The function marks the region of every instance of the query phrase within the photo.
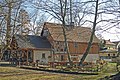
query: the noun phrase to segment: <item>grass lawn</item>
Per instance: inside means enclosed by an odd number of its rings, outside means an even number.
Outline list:
[[[78,75],[65,74],[53,73],[39,71],[29,70],[22,69],[15,67],[4,67],[0,66],[0,80],[100,80],[98,79],[102,78],[106,76],[109,76],[113,74],[114,74],[118,73],[116,71],[115,64],[113,63],[109,63],[108,65],[104,66],[103,70],[101,72],[100,71],[98,75],[82,75],[84,74]]]

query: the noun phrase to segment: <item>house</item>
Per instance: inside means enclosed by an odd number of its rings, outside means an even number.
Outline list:
[[[117,56],[117,50],[110,50],[106,49],[108,50],[103,50],[99,51],[100,60],[101,59],[107,61],[112,62],[113,58],[116,58]]]
[[[69,48],[69,50],[71,57],[72,61],[78,63],[79,61],[86,49],[87,48],[91,33],[91,29],[87,27],[73,26],[72,27],[68,25],[66,25],[65,32],[66,32],[66,36]],[[68,61],[67,55],[68,56],[66,51],[64,39],[62,24],[50,23],[46,22],[43,27],[43,29],[41,35],[42,36],[48,37],[47,38],[50,43],[51,43],[52,49],[54,52],[54,62],[63,63],[69,62]],[[93,40],[92,47],[91,45],[90,51],[86,59],[85,58],[85,62],[94,62],[99,59],[99,53],[98,55],[99,49],[99,42],[98,38],[94,35]]]
[[[45,22],[41,34],[41,36],[29,35],[14,35],[13,40],[12,38],[11,52],[10,57],[14,60],[23,64],[27,64],[27,65],[35,63],[43,64],[54,63],[61,63],[66,64],[68,61],[68,57],[67,52],[65,47],[65,43],[63,33],[63,28],[61,24],[51,23]],[[68,44],[69,50],[71,57],[71,58],[73,62],[78,64],[79,61],[86,49],[87,48],[91,33],[91,29],[86,27],[75,26],[71,28],[69,25],[66,25],[65,32],[66,32],[66,36]],[[85,62],[97,62],[95,61],[99,59],[99,53],[98,55],[99,49],[99,42],[98,38],[94,35],[93,40],[92,47],[91,45],[90,51],[86,59],[85,58]]]
[[[108,49],[113,50],[111,49],[116,49],[116,44],[110,41],[110,38],[109,40],[105,40],[105,47]]]
[[[99,51],[100,59],[107,61],[110,61],[110,63],[113,59],[114,58],[118,57],[117,56],[117,51],[116,44],[112,42],[109,40],[105,40],[105,45],[106,49],[105,50],[101,50]]]
[[[51,53],[52,53],[51,49],[51,45],[46,37],[42,36],[28,35],[14,35],[12,42],[11,49],[11,59],[15,59],[13,60],[19,62],[22,64],[27,64],[25,65],[32,64],[38,62],[41,64],[48,64],[49,60],[51,60]]]

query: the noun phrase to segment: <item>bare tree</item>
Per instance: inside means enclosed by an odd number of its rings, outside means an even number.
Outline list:
[[[23,9],[20,9],[19,13],[18,20],[20,24],[20,28],[18,28],[19,32],[18,30],[19,34],[23,35],[25,35],[23,34],[28,35],[30,30],[28,25],[30,22],[30,20],[29,15],[27,11]]]
[[[72,64],[72,62],[70,56],[68,44],[66,36],[66,30],[65,32],[66,24],[66,19],[67,5],[67,0],[53,0],[55,1],[49,0],[41,0],[36,3],[34,3],[35,1],[32,2],[36,5],[34,5],[36,8],[41,10],[45,12],[50,14],[51,15],[55,18],[59,20],[59,22],[60,20],[63,26],[62,28],[63,30],[64,39],[65,43],[65,47],[68,55],[68,59],[71,66]]]
[[[96,6],[95,11],[95,15],[94,19],[92,32],[89,43],[88,42],[88,46],[80,61],[79,65],[81,66],[83,63],[85,59],[89,52],[90,48],[92,44],[93,38],[95,31],[96,24],[97,20],[98,12],[98,0],[95,1]]]
[[[40,35],[42,30],[43,25],[46,19],[47,21],[48,17],[46,17],[44,12],[41,12],[40,14],[40,10],[36,9],[34,9],[34,12],[30,13],[33,15],[30,15],[31,23],[28,25],[31,26],[30,33],[34,35]]]
[[[69,0],[71,1],[65,0],[30,0],[28,1],[33,3],[32,6],[33,6],[37,9],[35,13],[31,16],[30,17],[25,9],[21,9],[20,6],[17,8],[22,10],[18,10],[17,13],[19,12],[19,20],[17,19],[18,15],[16,13],[16,17],[14,20],[15,23],[13,23],[17,25],[16,26],[20,26],[23,27],[23,25],[26,30],[26,23],[29,28],[27,28],[28,32],[30,30],[33,34],[38,35],[41,28],[41,24],[45,21],[44,20],[45,19],[38,20],[38,17],[39,11],[43,11],[48,17],[48,14],[53,16],[54,18],[52,19],[58,19],[63,25],[63,32],[65,44],[65,47],[68,54],[68,59],[70,63],[71,66],[72,64],[72,62],[70,56],[68,44],[66,36],[66,30],[65,32],[66,27],[66,23],[67,24],[74,22],[75,22],[76,25],[82,25],[86,23],[86,24],[90,23],[88,24],[92,25],[92,32],[90,40],[88,44],[88,46],[85,53],[84,54],[81,60],[80,65],[82,64],[89,52],[90,48],[92,44],[93,36],[98,28],[104,31],[106,31],[114,26],[119,24],[120,21],[118,17],[119,17],[119,8],[118,3],[120,2],[117,2],[117,5],[114,5],[108,2],[114,2],[114,4],[116,4],[115,1],[103,0],[98,2],[98,0],[91,0],[83,1],[83,2],[80,0]],[[13,14],[12,9],[13,11],[13,5],[12,1],[11,3],[7,2],[6,4],[0,6],[0,9],[2,9],[1,7],[3,7],[7,5],[7,10],[9,14],[2,14],[4,13],[0,12],[1,15],[0,16],[1,19],[0,22],[0,29],[4,30],[6,37],[6,43],[9,44],[10,44],[10,37],[12,36],[8,35],[12,33],[10,32],[15,32],[10,30],[12,29],[14,30],[15,28],[11,28],[12,26],[11,24],[13,19],[12,19],[11,15]],[[113,19],[108,19],[108,20],[101,18],[103,19],[99,19],[104,16],[100,16],[105,14],[111,14],[117,16],[117,17]],[[104,21],[105,22],[113,23],[116,25],[112,25],[111,27],[103,27],[99,26],[100,23]],[[2,25],[3,27],[3,24],[7,24],[7,27],[5,31],[2,26],[1,28],[1,25]],[[29,22],[29,17],[32,21],[32,23]],[[87,19],[88,17],[92,17],[92,19]],[[99,9],[98,10],[98,6],[100,6]],[[110,25],[106,25],[104,26],[108,26]],[[98,25],[98,26],[95,25],[99,24]],[[94,15],[94,20],[93,18]],[[66,19],[69,18],[68,20]],[[19,2],[18,0],[17,2]],[[14,3],[16,3],[15,1]],[[15,4],[14,6],[16,6]],[[101,6],[99,5],[103,5]],[[45,18],[44,16],[43,18]],[[40,21],[42,20],[44,21]],[[15,25],[13,26],[15,27]],[[119,28],[118,26],[117,28]],[[22,27],[21,29],[23,29]],[[12,4],[12,7],[11,5]],[[102,28],[99,28],[100,27]],[[18,29],[19,31],[19,28]]]
[[[63,25],[62,29],[63,29],[64,40],[65,42],[65,46],[68,56],[68,58],[71,68],[73,64],[71,60],[69,49],[68,43],[65,30],[66,25],[65,21],[66,13],[67,4],[67,0],[65,0],[65,3],[62,3],[62,0],[60,0],[61,10],[61,16],[62,14],[61,18],[62,16],[62,21],[61,21]]]
[[[98,3],[98,0],[92,1],[94,0],[89,0],[81,3],[85,5],[91,3],[89,4],[95,3],[96,5],[95,7],[94,5],[94,4],[90,7],[91,9],[91,11],[88,10],[89,8],[86,9],[89,11],[85,11],[86,14],[87,12],[89,16],[92,15],[94,15],[94,21],[86,20],[86,21],[91,23],[93,24],[91,37],[89,42],[88,45],[88,46],[84,54],[83,55],[83,56],[80,61],[79,65],[83,65],[82,64],[84,61],[86,57],[89,53],[90,47],[92,45],[93,33],[94,35],[96,30],[97,31],[101,30],[101,33],[106,32],[111,33],[109,34],[114,34],[108,30],[110,30],[110,29],[114,27],[115,29],[115,27],[118,28],[119,24],[119,17],[118,19],[119,15],[118,16],[119,12],[119,2],[115,0],[116,1],[107,0],[99,1]],[[93,11],[94,9],[95,8],[95,11]],[[93,13],[94,12],[96,13]]]
[[[85,20],[84,18],[86,15],[89,16],[93,15],[94,9],[93,10],[94,4],[95,2],[99,2],[97,1],[93,1],[79,2],[81,1],[77,2],[74,2],[70,0],[69,4],[71,5],[68,5],[68,1],[66,0],[58,0],[60,1],[53,0],[55,1],[49,0],[45,1],[39,0],[41,1],[33,4],[35,4],[34,6],[39,9],[43,10],[44,12],[48,13],[54,17],[55,18],[59,20],[63,25],[63,32],[65,43],[65,47],[67,48],[68,58],[69,61],[72,66],[72,60],[71,62],[70,55],[68,46],[67,37],[66,39],[66,34],[65,30],[66,26],[67,23],[76,21],[74,20],[72,20],[73,15],[74,17],[75,18],[73,19],[78,18],[78,23],[76,24],[80,25],[88,22],[92,22],[93,24],[93,29],[90,41],[89,40],[88,48],[86,50],[87,55],[89,52],[89,50],[91,46],[93,38],[93,36],[95,32],[96,27],[95,29],[97,22],[96,23],[97,18],[97,14],[99,13],[96,13],[95,19],[94,22],[89,20]],[[69,17],[65,14],[69,14],[70,18],[70,22],[68,19],[68,21],[65,20]],[[83,19],[84,19],[83,23],[81,23]],[[81,61],[85,61],[83,60],[87,57],[83,57],[85,58]],[[80,9],[76,9],[79,7]],[[76,13],[75,14],[75,15],[72,14]],[[83,13],[82,14],[82,15],[79,14]],[[76,5],[77,3],[77,7]],[[80,8],[81,6],[82,8]],[[87,4],[89,5],[86,5]]]
[[[16,28],[17,19],[16,19],[18,16],[17,17],[18,13],[18,12],[22,3],[25,2],[23,0],[19,1],[20,0],[2,0],[0,4],[1,6],[2,11],[0,13],[0,19],[1,17],[0,24],[1,22],[0,27],[2,38],[0,36],[1,40],[1,43],[4,43],[6,45],[2,46],[3,48],[2,47],[3,50],[10,49],[10,46],[14,32],[15,26]],[[2,59],[2,56],[1,57]]]

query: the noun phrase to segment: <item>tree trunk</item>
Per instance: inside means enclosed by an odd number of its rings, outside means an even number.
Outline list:
[[[65,6],[63,8],[62,1],[60,0],[61,9],[61,13],[62,17],[61,15],[62,19],[62,23],[63,27],[62,26],[64,39],[65,44],[65,48],[68,56],[68,60],[71,68],[73,65],[71,59],[69,50],[69,46],[67,40],[65,28],[66,26],[65,22],[66,12],[67,0],[65,0],[65,4],[64,2]]]
[[[68,59],[70,66],[71,68],[73,65],[73,64],[71,60],[71,59],[70,55],[71,57],[69,50],[69,44],[68,44],[66,35],[65,28],[65,22],[63,20],[63,28],[62,26],[64,38],[65,44],[65,48],[67,53]]]
[[[90,49],[92,45],[93,37],[95,32],[96,22],[97,18],[98,6],[98,0],[96,2],[96,3],[95,16],[93,26],[92,32],[89,43],[88,42],[88,46],[86,50],[81,59],[79,63],[79,66],[84,66],[82,65],[84,61],[89,53]]]
[[[72,26],[72,0],[70,0],[70,26]]]
[[[6,17],[7,24],[6,37],[5,36],[6,41],[6,45],[4,47],[3,45],[3,50],[1,51],[1,55],[0,60],[3,58],[4,52],[5,51],[8,49],[10,49],[10,47],[11,35],[10,36],[11,32],[11,13],[12,7],[11,6],[11,2],[10,2],[6,5],[8,5],[8,9],[7,18]]]
[[[6,47],[7,49],[10,45],[10,38],[11,26],[11,3],[8,3],[8,10],[7,21],[7,25],[6,38]]]

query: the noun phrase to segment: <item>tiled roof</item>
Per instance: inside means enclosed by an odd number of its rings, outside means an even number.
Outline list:
[[[91,29],[87,27],[82,27],[78,26],[80,27],[75,27],[72,29],[68,30],[68,26],[67,25],[66,32],[67,41],[71,41],[74,42],[72,41],[77,42],[89,42],[90,37],[91,33]],[[50,34],[54,40],[59,41],[64,41],[63,31],[62,26],[61,24],[51,23],[46,22],[44,25],[44,29],[47,28]],[[98,38],[94,35],[93,41],[94,43],[98,43],[99,42]]]
[[[46,37],[42,37],[33,35],[15,35],[15,38],[17,42],[18,46],[18,47],[23,48],[34,48],[35,50],[35,48],[39,49],[40,47],[40,49],[45,48],[49,48],[50,49],[51,48],[51,44],[49,42]]]

